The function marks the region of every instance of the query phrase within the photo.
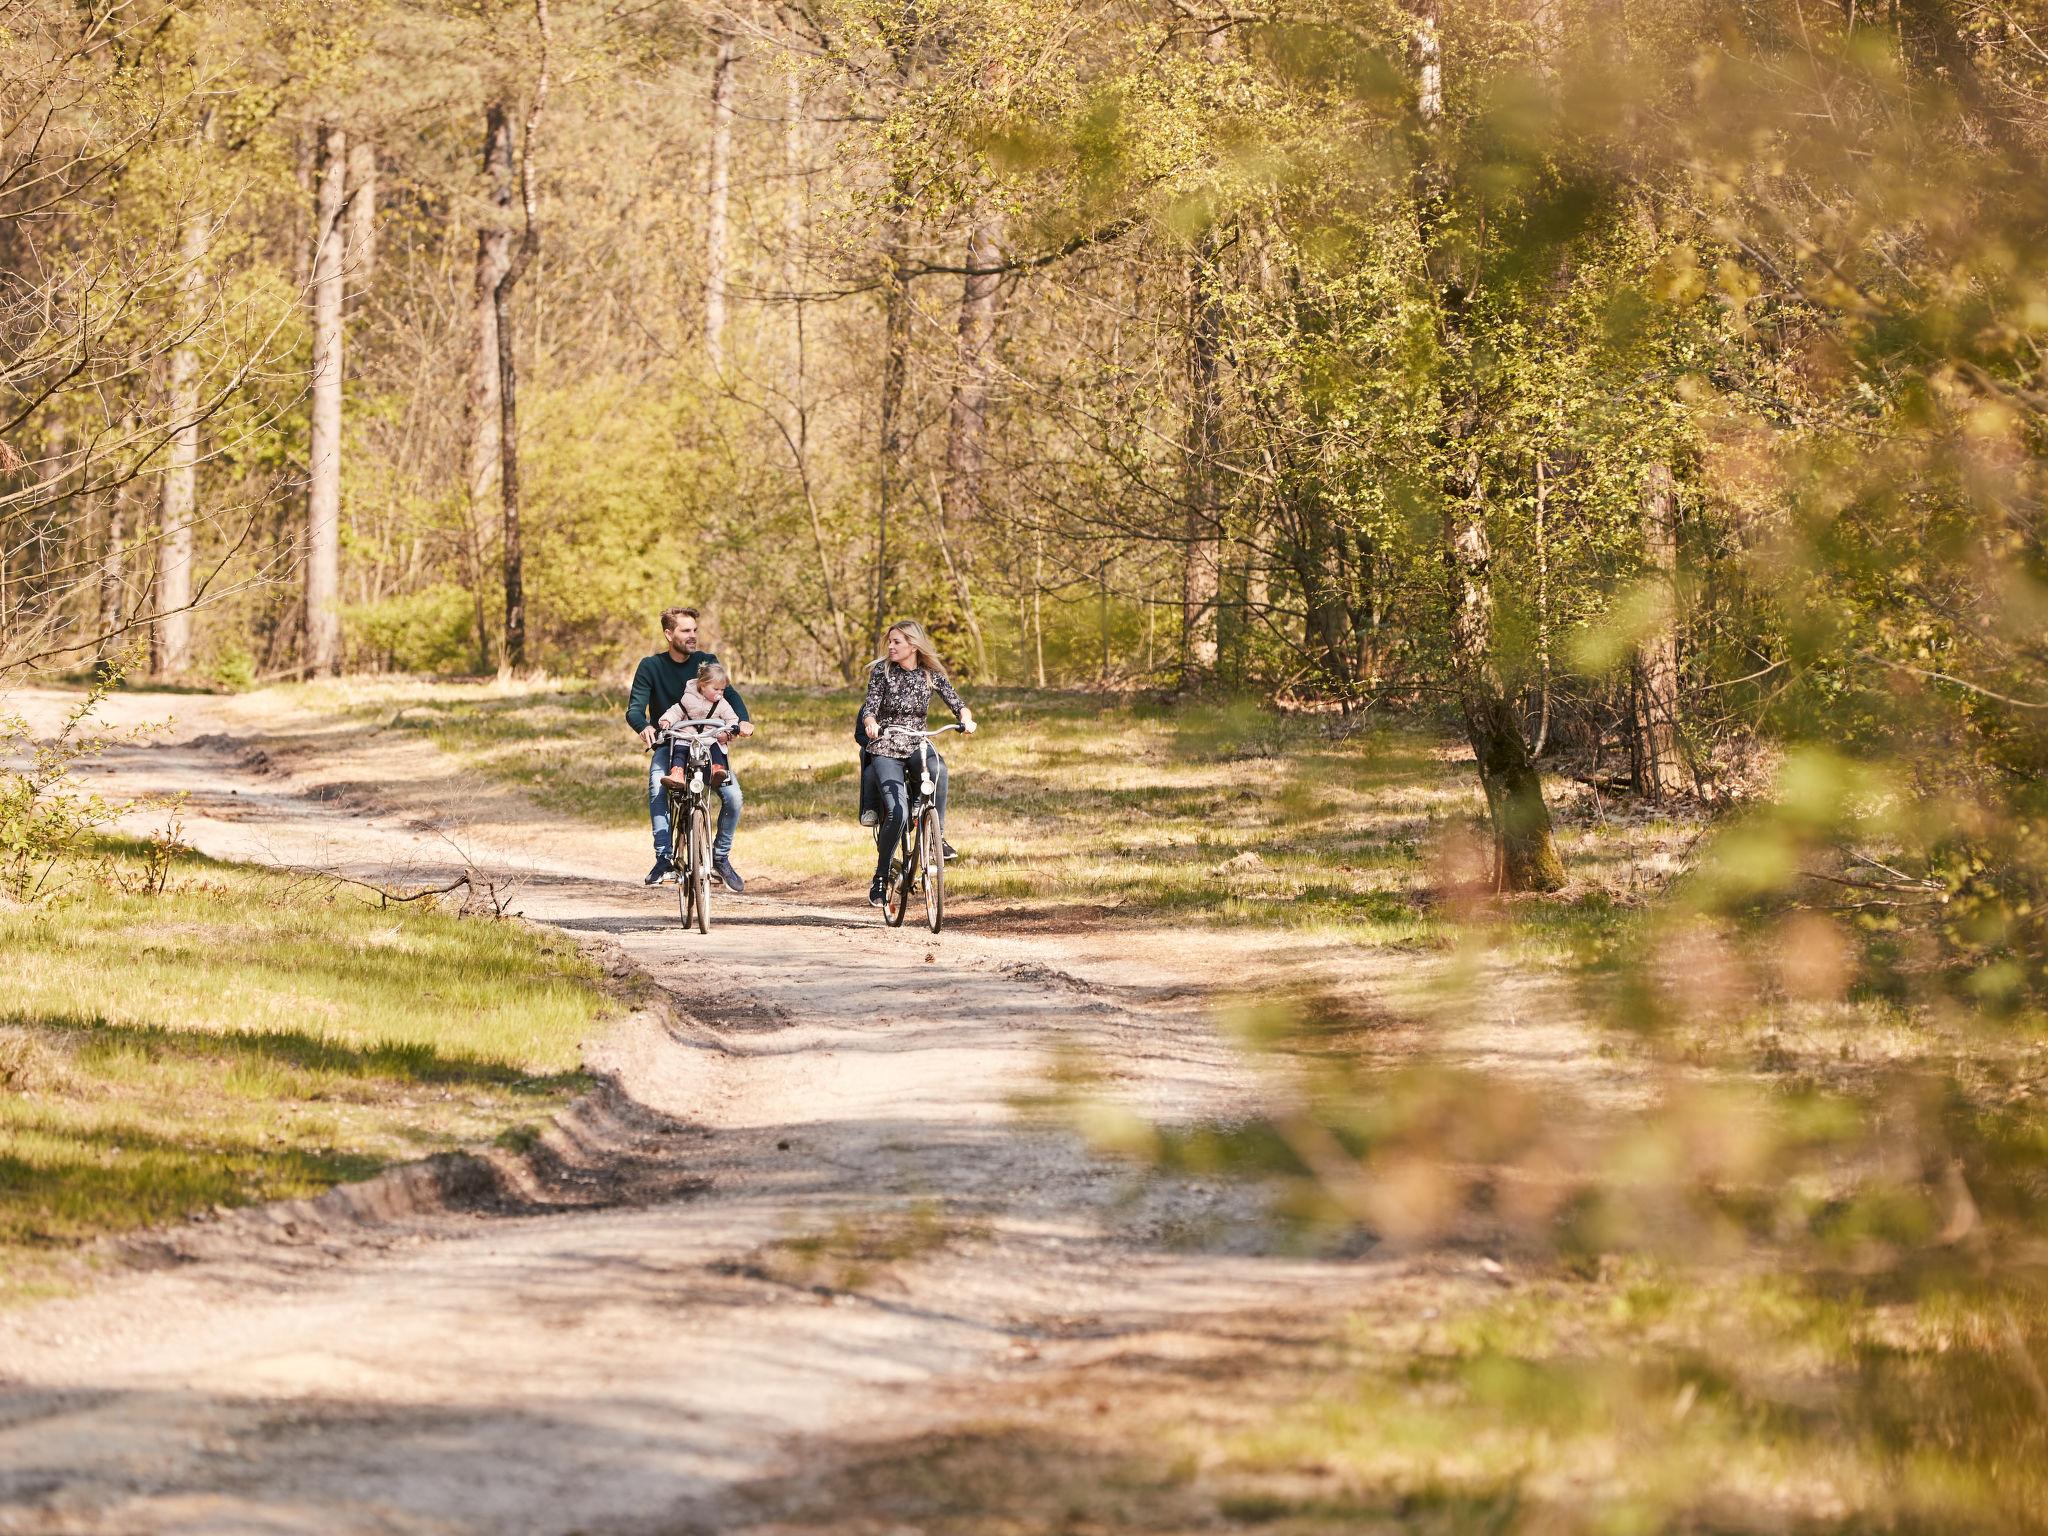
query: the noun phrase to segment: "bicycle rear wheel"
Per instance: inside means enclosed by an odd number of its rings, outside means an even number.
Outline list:
[[[691,814],[689,828],[689,845],[690,861],[684,878],[694,889],[695,923],[699,934],[709,933],[709,899],[711,872],[710,837],[707,814],[700,804]]]
[[[933,934],[941,932],[943,917],[944,844],[935,807],[927,806],[920,818],[917,839],[918,855],[924,890],[926,923]]]

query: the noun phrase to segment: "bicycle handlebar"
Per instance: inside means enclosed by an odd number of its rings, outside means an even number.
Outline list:
[[[733,723],[707,720],[682,722],[676,725],[656,730],[656,742],[667,741],[673,743],[687,744],[692,741],[704,739],[704,733],[725,733],[739,740],[737,725]],[[643,746],[644,751],[652,751],[654,743],[648,743]]]

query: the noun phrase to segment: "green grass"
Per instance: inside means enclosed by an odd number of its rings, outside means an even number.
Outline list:
[[[57,905],[0,912],[0,947],[9,957],[0,1013],[0,1297],[51,1282],[65,1253],[95,1237],[179,1218],[205,1208],[306,1195],[393,1163],[484,1141],[553,1110],[581,1088],[578,1047],[606,1006],[592,970],[567,943],[512,923],[474,920],[412,906],[383,909],[352,888],[181,855],[161,895],[139,894],[139,859],[117,847]]]
[[[1092,695],[981,690],[971,699],[984,730],[940,742],[954,771],[951,837],[969,856],[948,871],[955,900],[1110,907],[1129,917],[1321,931],[1376,944],[1436,948],[1449,933],[1437,896],[1446,883],[1472,878],[1484,865],[1472,842],[1480,803],[1475,776],[1450,742],[1417,730],[1347,725],[1330,717],[1284,716],[1248,705],[1170,705]],[[622,722],[623,695],[585,688],[356,682],[282,690],[327,714],[348,713],[365,725],[421,733],[481,771],[565,815],[617,828],[641,826],[643,758]],[[761,732],[735,751],[749,803],[743,840],[749,858],[787,875],[860,885],[871,867],[872,842],[857,826],[851,692],[757,687],[747,693]],[[1550,958],[1601,937],[1634,898],[1615,891],[1634,879],[1646,894],[1673,828],[1566,820],[1566,853],[1586,879],[1529,927]]]
[[[1244,1529],[1298,1536],[1681,1532],[2032,1532],[2048,1525],[2048,1434],[1990,1312],[1960,1297],[1889,1308],[1813,1294],[1794,1283],[1628,1265],[1594,1280],[1527,1276],[1508,1294],[1464,1267],[1387,1281],[1336,1335],[1317,1319],[1243,1314],[1195,1348],[1143,1333],[1079,1366],[980,1385],[948,1431],[865,1444],[846,1462],[786,1492],[761,1525],[777,1531],[882,1533],[888,1523],[841,1522],[846,1511],[875,1508],[932,1536],[1059,1531],[1149,1533]]]

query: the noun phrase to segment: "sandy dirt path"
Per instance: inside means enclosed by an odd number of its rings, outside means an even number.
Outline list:
[[[837,906],[780,899],[765,870],[747,897],[720,899],[708,939],[679,931],[672,892],[641,889],[643,839],[555,823],[510,793],[464,784],[453,763],[416,738],[299,734],[289,759],[254,744],[277,724],[260,701],[175,700],[176,729],[155,745],[111,752],[104,770],[115,787],[186,793],[185,836],[206,854],[392,880],[438,879],[470,863],[516,889],[523,917],[617,946],[672,1002],[589,1044],[587,1058],[638,1104],[683,1126],[664,1154],[704,1187],[645,1206],[506,1218],[448,1217],[316,1252],[254,1245],[178,1268],[118,1275],[80,1295],[0,1317],[0,1532],[674,1533],[741,1529],[733,1491],[794,1470],[844,1436],[929,1413],[925,1399],[1111,1339],[1262,1306],[1336,1306],[1399,1274],[1392,1260],[1309,1261],[1262,1252],[1263,1219],[1248,1192],[1199,1182],[1146,1183],[1011,1107],[1060,1045],[1092,1051],[1127,1098],[1155,1116],[1228,1115],[1251,1102],[1249,1070],[1213,1029],[1208,1008],[1222,969],[1205,942],[1113,931],[1013,937],[976,932],[970,910],[942,937],[885,930],[853,891]],[[842,1286],[790,1271],[784,1239],[835,1225],[921,1231],[927,1251]],[[1328,945],[1276,940],[1260,964],[1303,972],[1332,961]],[[61,700],[15,697],[46,720]],[[161,698],[118,707],[162,716]]]

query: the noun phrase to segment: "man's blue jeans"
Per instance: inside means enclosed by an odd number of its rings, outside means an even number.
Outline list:
[[[655,852],[658,858],[674,862],[673,832],[668,809],[667,792],[660,781],[668,769],[674,744],[664,741],[657,743],[651,755],[649,775],[649,802]],[[743,807],[743,794],[735,778],[729,777],[720,789],[721,809],[712,851],[714,863],[728,859]]]

